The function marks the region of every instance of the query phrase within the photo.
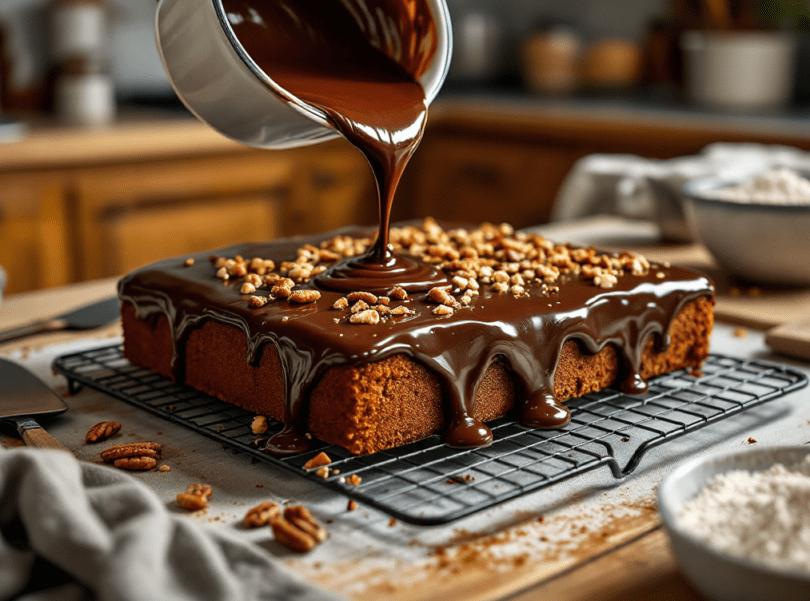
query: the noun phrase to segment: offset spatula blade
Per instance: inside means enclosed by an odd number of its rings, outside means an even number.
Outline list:
[[[27,445],[42,448],[51,448],[68,451],[63,445],[54,439],[41,428],[34,418],[62,413],[67,410],[67,406],[61,398],[33,374],[21,366],[0,358],[0,420],[12,421],[16,426],[19,433]]]
[[[117,297],[112,297],[79,308],[58,316],[0,332],[0,343],[48,331],[65,330],[86,330],[101,327],[114,322],[120,316],[120,302]]]

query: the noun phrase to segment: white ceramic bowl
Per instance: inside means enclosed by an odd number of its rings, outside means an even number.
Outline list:
[[[712,190],[742,183],[738,180],[724,180],[712,177],[689,181],[684,187],[685,210],[689,224],[696,236],[708,249],[723,269],[731,274],[756,283],[810,286],[810,205],[736,202],[710,198],[705,195]]]
[[[810,446],[788,446],[784,447],[760,447],[697,458],[683,464],[667,477],[658,490],[659,512],[670,539],[675,556],[686,577],[704,595],[712,601],[794,601],[810,599],[810,572],[788,569],[779,569],[728,554],[710,546],[681,527],[675,518],[682,505],[696,496],[711,479],[720,474],[733,470],[763,471],[775,464],[792,465],[799,463],[810,453]]]

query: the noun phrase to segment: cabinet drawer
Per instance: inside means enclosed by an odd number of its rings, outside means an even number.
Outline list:
[[[122,274],[138,267],[164,258],[214,249],[243,242],[267,240],[278,236],[280,207],[278,203],[261,196],[248,196],[224,199],[219,201],[189,204],[182,206],[138,208],[112,214],[103,219],[100,224],[104,246],[107,250],[101,260],[104,271],[109,274]]]
[[[526,143],[506,142],[475,137],[465,138],[458,136],[453,138],[436,137],[425,141],[418,153],[418,161],[408,188],[411,192],[413,217],[433,216],[444,220],[478,223],[485,221],[498,223],[506,221],[519,228],[547,222],[558,187],[578,155],[568,149],[548,148]]]

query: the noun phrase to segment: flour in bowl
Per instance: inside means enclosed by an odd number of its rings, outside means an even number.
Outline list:
[[[787,467],[779,463],[762,472],[732,471],[717,476],[693,499],[684,504],[678,513],[678,521],[682,528],[723,552],[773,566],[810,572],[810,455],[800,465]]]
[[[810,182],[789,169],[779,169],[764,173],[745,183],[738,185],[722,188],[709,192],[705,195],[710,198],[744,203],[751,202],[773,204],[810,204]]]

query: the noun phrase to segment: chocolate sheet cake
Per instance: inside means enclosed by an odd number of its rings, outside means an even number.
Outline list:
[[[284,422],[284,430],[268,441],[268,452],[289,453],[307,449],[311,435],[355,453],[369,453],[411,442],[438,432],[453,447],[488,445],[493,437],[485,422],[511,412],[525,425],[538,428],[563,427],[570,419],[562,401],[613,385],[631,394],[645,391],[647,378],[680,368],[698,368],[707,354],[713,319],[714,290],[708,278],[687,269],[652,263],[634,253],[612,254],[555,244],[540,236],[513,232],[509,225],[446,229],[429,219],[422,225],[391,228],[390,242],[397,254],[440,269],[448,281],[425,292],[409,292],[395,285],[383,292],[358,289],[351,292],[331,291],[319,285],[319,278],[334,264],[363,255],[374,243],[374,231],[346,229],[315,237],[236,246],[215,252],[162,261],[133,272],[119,282],[127,359],[239,406]]]

